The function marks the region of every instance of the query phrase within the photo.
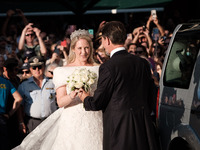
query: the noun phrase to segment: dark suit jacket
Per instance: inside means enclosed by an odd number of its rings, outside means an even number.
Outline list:
[[[84,101],[84,106],[86,110],[103,110],[103,133],[104,131],[103,148],[105,150],[156,150],[156,143],[151,120],[150,115],[152,109],[153,97],[152,99],[153,81],[151,75],[149,63],[144,59],[130,54],[124,50],[116,53],[110,59],[100,66],[99,73],[98,85],[93,97],[86,97]]]

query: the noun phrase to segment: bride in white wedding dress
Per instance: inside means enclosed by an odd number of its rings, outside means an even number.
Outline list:
[[[70,51],[68,61],[68,65],[65,67],[59,67],[54,70],[54,75],[53,80],[55,85],[57,97],[57,103],[60,108],[39,125],[39,126],[26,137],[21,144],[14,149],[19,150],[102,150],[103,131],[102,118],[102,111],[86,111],[83,107],[82,101],[78,98],[76,90],[69,92],[67,85],[67,77],[71,75],[76,69],[80,69],[84,68],[91,71],[96,73],[98,77],[98,71],[99,67],[94,63],[93,58],[92,50],[93,48],[91,39],[87,30],[75,30],[70,37],[71,39]],[[91,93],[93,93],[96,88],[97,82],[91,86]]]

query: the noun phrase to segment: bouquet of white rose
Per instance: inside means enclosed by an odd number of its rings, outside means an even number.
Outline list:
[[[76,69],[69,77],[68,75],[67,82],[67,87],[69,91],[69,93],[72,91],[76,90],[74,89],[78,89],[83,88],[87,93],[90,89],[91,85],[93,85],[95,82],[97,78],[97,74],[96,73],[86,69],[87,68],[83,68],[81,69]]]

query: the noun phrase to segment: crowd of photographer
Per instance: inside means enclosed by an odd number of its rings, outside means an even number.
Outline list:
[[[149,61],[152,71],[153,77],[155,78],[155,82],[158,86],[159,79],[161,74],[162,64],[164,60],[165,55],[172,33],[169,33],[169,31],[164,29],[164,27],[160,25],[159,21],[156,15],[154,18],[153,15],[150,15],[145,25],[135,28],[132,33],[129,33],[127,37],[126,43],[126,47],[129,53],[143,57]]]
[[[40,87],[44,86],[43,83],[44,82],[51,86],[51,97],[46,98],[56,101],[55,92],[52,92],[54,88],[52,84],[53,71],[56,67],[67,65],[70,41],[69,35],[78,28],[76,24],[66,26],[64,37],[59,39],[54,33],[46,33],[45,31],[41,31],[39,27],[34,23],[29,22],[21,10],[17,9],[18,15],[22,18],[22,22],[19,24],[16,22],[10,22],[11,19],[15,12],[13,10],[9,10],[5,21],[2,27],[2,31],[0,37],[0,75],[5,78],[6,78],[14,85],[14,89],[19,90],[22,96],[27,95],[23,92],[28,92],[27,88],[31,85],[33,87],[31,91]],[[127,33],[127,37],[126,44],[124,45],[129,53],[142,57],[148,61],[151,67],[153,76],[158,87],[159,78],[161,74],[162,66],[167,48],[172,34],[161,25],[154,11],[154,15],[150,15],[146,23],[142,26],[135,28],[131,33]],[[25,104],[23,109],[19,109],[15,112],[9,113],[13,108],[15,100],[10,93],[13,92],[7,92],[8,96],[4,97],[4,104],[0,104],[0,127],[2,126],[5,128],[0,128],[0,132],[6,134],[2,137],[0,134],[0,140],[3,141],[10,139],[10,148],[5,143],[3,148],[8,149],[20,144],[21,140],[43,120],[38,121],[31,130],[27,131],[27,127],[31,122],[24,122],[25,118],[27,119],[23,111],[28,112],[28,108]],[[94,44],[94,58],[97,63],[101,64],[108,60],[109,58],[101,44],[101,30],[106,21],[102,21],[99,25],[98,29],[92,36]],[[26,82],[33,76],[37,79],[38,83],[32,83]],[[39,78],[35,72],[35,70],[39,70],[42,69],[41,74],[45,78]],[[44,97],[35,92],[35,98]],[[8,132],[2,131],[6,128]],[[36,84],[41,85],[35,88]],[[17,26],[21,26],[21,31]],[[46,89],[41,87],[41,91]],[[44,119],[49,116],[44,115]],[[49,107],[44,109],[50,109],[50,104]],[[48,89],[44,92],[48,93]],[[52,109],[48,115],[54,110]],[[21,103],[23,101],[19,98]],[[29,120],[35,118],[28,118]]]

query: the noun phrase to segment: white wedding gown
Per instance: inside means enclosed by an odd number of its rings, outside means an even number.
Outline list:
[[[25,138],[21,144],[14,149],[16,150],[102,150],[103,134],[102,115],[102,111],[87,111],[83,108],[83,104],[77,96],[74,101],[70,105],[65,108],[60,108],[51,115],[44,121],[33,131]],[[80,68],[85,68],[95,72],[98,75],[99,66],[82,66],[80,67],[59,67],[54,70],[54,76],[53,80],[56,88],[66,84],[67,77],[72,74],[75,69]],[[93,94],[96,87],[96,82],[92,89],[91,93]]]

